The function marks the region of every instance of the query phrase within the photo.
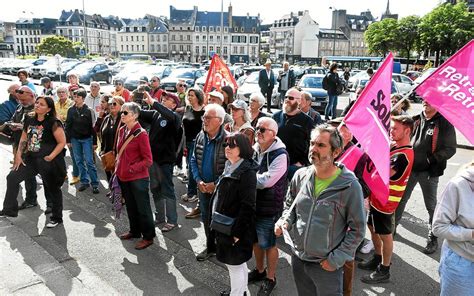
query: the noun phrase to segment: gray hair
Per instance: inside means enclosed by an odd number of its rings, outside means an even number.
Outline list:
[[[224,121],[224,119],[226,115],[226,113],[223,107],[220,105],[212,103],[213,104],[209,104],[204,107],[205,112],[208,112],[213,111],[217,114],[215,115],[221,119],[221,125]]]
[[[91,83],[90,81],[90,86],[95,85],[99,86],[100,88],[100,83],[97,81],[92,81]]]
[[[251,99],[256,99],[260,107],[262,107],[265,103],[265,98],[262,93],[258,92],[257,92],[250,94],[249,103]]]
[[[265,124],[269,127],[267,128],[275,132],[275,137],[278,132],[278,125],[276,121],[273,118],[269,117],[262,117],[258,119],[257,125],[265,123]]]
[[[311,140],[315,137],[317,133],[322,134],[320,133],[326,132],[330,134],[330,138],[329,140],[331,147],[331,151],[335,151],[337,149],[342,149],[343,147],[343,141],[342,137],[337,129],[337,128],[331,126],[326,124],[320,124],[313,129],[311,133]]]
[[[122,109],[126,109],[138,117],[140,113],[141,109],[140,105],[134,102],[126,102],[126,103],[122,105]]]
[[[310,93],[306,91],[302,91],[301,94],[302,98],[303,98],[308,101],[312,101],[312,97],[311,93]]]
[[[67,94],[69,93],[68,88],[64,86],[60,86],[56,89],[56,93],[62,91],[63,91]]]

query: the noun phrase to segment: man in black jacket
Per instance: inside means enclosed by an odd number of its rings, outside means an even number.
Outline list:
[[[267,101],[267,112],[272,114],[271,109],[271,99],[273,91],[274,86],[276,81],[275,76],[272,70],[271,69],[271,61],[267,60],[265,64],[265,69],[260,70],[259,74],[258,83],[261,91],[264,96],[266,97]]]
[[[87,91],[81,88],[73,92],[75,105],[69,108],[65,125],[66,137],[68,147],[73,149],[74,158],[79,169],[81,186],[80,184],[78,191],[84,191],[92,184],[93,194],[99,194],[99,182],[97,174],[97,169],[94,160],[94,152],[97,147],[97,140],[96,133],[93,127],[96,119],[94,111],[87,106],[84,102],[87,95]]]
[[[396,216],[395,221],[398,226],[406,205],[416,184],[419,183],[421,187],[426,208],[429,215],[429,222],[430,228],[426,247],[422,250],[426,254],[431,254],[437,251],[438,246],[437,237],[433,235],[431,228],[433,216],[437,201],[437,193],[439,176],[442,176],[447,165],[447,160],[451,158],[456,152],[456,134],[453,125],[448,121],[432,106],[427,102],[423,100],[423,111],[418,115],[413,118],[415,122],[415,127],[412,139],[412,143],[414,151],[414,162],[411,173],[404,194],[396,211]]]
[[[179,100],[177,96],[171,93],[163,92],[161,96],[161,104],[146,91],[142,100],[151,106],[151,110],[141,110],[139,120],[145,122],[150,125],[149,137],[153,160],[153,164],[150,168],[150,186],[155,204],[156,211],[155,224],[166,222],[161,229],[162,232],[168,232],[178,226],[177,220],[176,197],[173,179],[173,168],[177,158],[178,147],[180,142],[180,131],[181,121],[178,115],[174,111],[179,105]]]
[[[338,64],[334,63],[330,66],[329,71],[323,79],[323,88],[328,92],[329,101],[326,107],[325,112],[325,119],[330,121],[330,115],[334,120],[337,116],[337,103],[338,99],[337,90],[338,85],[341,83],[337,72],[337,65]]]
[[[278,91],[280,95],[279,102],[282,106],[286,92],[286,91],[295,86],[295,75],[293,70],[289,68],[289,63],[284,61],[283,66],[283,71],[280,71],[277,80],[279,84],[278,87]]]

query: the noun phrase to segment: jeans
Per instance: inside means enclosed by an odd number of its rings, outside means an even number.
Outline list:
[[[411,196],[413,190],[417,183],[419,183],[422,190],[425,206],[428,212],[429,216],[429,225],[432,225],[433,217],[437,202],[437,192],[439,177],[430,177],[428,171],[422,171],[420,172],[412,171],[408,181],[406,187],[405,191],[396,210],[395,221],[396,225],[400,224],[399,223],[408,201]],[[434,237],[431,231],[431,226],[429,236]]]
[[[206,245],[208,252],[215,252],[216,248],[215,240],[215,236],[214,232],[210,231],[210,223],[211,219],[210,212],[211,214],[210,208],[210,204],[211,194],[203,193],[199,191],[198,190],[199,203],[199,207],[201,211],[201,219],[204,225],[204,228],[206,236]]]
[[[196,181],[195,181],[192,173],[190,164],[191,160],[191,157],[194,150],[195,141],[187,141],[186,144],[187,154],[186,158],[188,174],[187,194],[189,198],[190,197],[196,195],[197,195],[197,185]]]
[[[69,152],[71,159],[73,170],[72,174],[74,178],[79,176],[79,168],[74,156],[74,153],[72,148],[69,148]]]
[[[251,295],[248,289],[248,271],[246,262],[239,265],[231,265],[225,264],[229,271],[229,275],[231,283],[231,287],[230,296],[240,296],[245,294],[243,293],[247,293],[247,295]]]
[[[327,121],[331,115],[333,119],[337,117],[337,107],[338,99],[337,95],[328,95],[329,101],[325,109],[325,117]]]
[[[75,160],[79,168],[80,176],[80,183],[88,185],[89,183],[94,187],[99,185],[97,174],[97,170],[94,161],[94,155],[92,141],[92,137],[84,139],[71,138],[71,142],[72,146]],[[90,177],[90,182],[88,181]]]
[[[36,204],[37,202],[37,196],[36,191],[37,187],[36,176],[32,176],[34,177],[29,177],[24,180],[26,194],[25,198],[25,202],[27,202],[31,204]]]
[[[439,269],[440,279],[441,296],[449,296],[474,295],[472,280],[474,279],[474,262],[460,256],[451,249],[444,242],[442,249]]]
[[[149,181],[148,178],[142,179],[124,182],[118,179],[126,205],[130,228],[130,232],[135,237],[141,236],[146,240],[151,240],[156,236],[152,211],[151,209],[149,193]]]
[[[291,264],[298,295],[304,296],[308,295],[323,296],[342,296],[343,288],[343,268],[340,268],[332,272],[327,271],[322,268],[319,263],[303,261],[293,254],[292,256]]]
[[[152,186],[151,190],[155,204],[157,219],[160,222],[165,220],[165,214],[166,216],[166,222],[172,224],[177,224],[177,211],[175,190],[173,180],[173,164],[166,164],[158,165],[155,161],[150,169],[150,178],[156,179],[151,181]]]
[[[52,218],[58,221],[62,221],[63,199],[61,188],[64,181],[64,175],[58,180],[57,171],[57,167],[54,166],[53,162],[57,162],[64,165],[64,159],[58,156],[51,162],[46,162],[42,157],[25,159],[26,166],[21,165],[17,171],[12,170],[7,176],[7,187],[3,207],[4,211],[11,214],[18,214],[18,204],[17,199],[20,187],[18,186],[21,182],[30,178],[35,178],[36,174],[40,174],[43,180],[45,195],[49,197],[48,203],[51,203],[52,211]]]

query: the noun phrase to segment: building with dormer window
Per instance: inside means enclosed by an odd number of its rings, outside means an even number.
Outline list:
[[[57,19],[43,18],[34,18],[30,19],[20,19],[15,23],[14,36],[14,48],[16,55],[32,55],[36,54],[36,48],[39,44],[43,38],[54,35],[56,31],[56,25]]]
[[[369,25],[375,22],[375,18],[374,18],[369,10],[362,12],[358,15],[347,14],[346,10],[334,10],[332,16],[332,29],[336,28],[337,29],[342,31],[349,40],[349,56],[368,56],[368,48],[365,42],[364,34],[367,29]]]

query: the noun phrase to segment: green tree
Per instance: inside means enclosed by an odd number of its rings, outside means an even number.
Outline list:
[[[453,54],[469,41],[474,38],[474,13],[468,12],[466,2],[459,2],[455,5],[448,3],[444,3],[435,8],[421,19],[420,28],[420,48],[426,52],[429,51],[436,54],[435,66],[439,66],[440,56],[449,56]]]
[[[402,56],[406,57],[407,61],[405,62],[408,70],[409,61],[411,52],[416,48],[419,43],[420,36],[419,27],[421,21],[420,17],[414,15],[412,16],[408,16],[399,20],[398,25],[397,31],[398,36],[396,44],[396,48]]]
[[[59,54],[65,57],[73,57],[77,56],[77,52],[81,45],[76,42],[74,43],[68,39],[62,36],[51,36],[43,39],[39,45],[38,44],[37,50],[39,54],[48,55],[52,55]]]
[[[381,21],[372,23],[365,32],[364,36],[365,40],[368,45],[368,49],[369,53],[374,53],[379,55],[384,56],[391,50],[396,49],[396,44],[399,37],[398,32],[398,28],[397,21],[394,19],[388,18]]]

